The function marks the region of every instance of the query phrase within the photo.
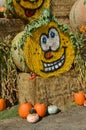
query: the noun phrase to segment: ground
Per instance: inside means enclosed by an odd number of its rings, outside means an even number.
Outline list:
[[[26,119],[17,118],[9,119],[5,119],[0,121],[0,130],[86,130],[86,107],[84,106],[85,107],[81,106],[77,106],[79,107],[73,107],[69,109],[65,110],[67,111],[62,111],[58,113],[55,115],[50,115],[43,118],[38,122],[34,124],[31,124],[26,121]]]

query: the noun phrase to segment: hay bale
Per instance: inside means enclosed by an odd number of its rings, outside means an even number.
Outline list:
[[[51,3],[51,9],[53,14],[57,17],[58,21],[63,22],[61,23],[66,24],[70,25],[69,20],[69,13],[71,9],[72,6],[76,0],[52,0]]]
[[[69,12],[72,6],[76,0],[52,0],[51,2],[51,6],[52,10],[55,15],[55,16],[60,17],[65,17],[63,16],[68,17],[69,16]]]
[[[36,94],[35,87],[36,87],[35,84],[35,79],[30,81],[29,78],[30,75],[27,73],[19,73],[17,81],[18,83],[17,87],[18,89],[18,95],[19,99],[18,97],[20,103],[24,102],[25,100],[33,102],[31,103],[34,104],[35,102],[35,97],[36,99],[35,94],[36,96],[35,92]]]
[[[4,39],[8,36],[10,36],[10,40],[12,40],[15,35],[17,35],[17,33],[21,32],[24,28],[25,26],[23,22],[19,19],[12,19],[0,18],[0,41],[4,41]]]
[[[66,73],[65,74],[58,77],[53,77],[45,79],[37,76],[35,79],[31,80],[29,80],[29,74],[25,73],[19,73],[18,84],[18,88],[19,94],[18,92],[19,96],[19,101],[20,103],[24,101],[25,101],[25,99],[29,100],[30,101],[34,104],[38,102],[40,102],[41,99],[45,100],[44,101],[47,105],[50,104],[54,104],[58,106],[59,108],[64,110],[68,105],[70,106],[74,103],[73,98],[73,94],[75,89],[82,89],[84,90],[86,87],[86,86],[83,86],[84,87],[83,89],[81,84],[80,85],[78,80],[77,77],[78,79],[78,74],[75,73],[73,69],[71,73],[71,71]]]

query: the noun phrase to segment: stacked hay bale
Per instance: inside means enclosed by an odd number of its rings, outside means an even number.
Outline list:
[[[82,90],[86,91],[86,86],[85,84],[86,82],[82,80],[81,75],[80,77],[79,72],[77,68],[76,66],[75,68],[76,60],[70,71],[63,74],[58,77],[52,77],[45,79],[38,76],[33,80],[30,80],[29,77],[30,75],[27,73],[20,73],[18,78],[18,82],[19,98],[19,102],[23,102],[26,99],[30,101],[34,104],[37,102],[41,102],[40,101],[42,98],[46,104],[54,104],[58,105],[62,110],[63,108],[64,110],[65,106],[70,106],[74,103],[73,98],[74,91],[77,89],[78,90]],[[64,25],[65,23],[70,25],[69,22],[69,13],[71,8],[73,4],[76,0],[71,0],[73,1],[67,0],[56,0],[58,1],[52,0],[51,7],[53,14],[57,17],[58,21],[62,22]]]
[[[58,105],[59,108],[64,109],[66,105],[67,106],[71,106],[73,103],[73,94],[75,89],[81,90],[79,89],[86,91],[86,82],[82,80],[77,69],[75,67],[75,63],[74,65],[69,72],[66,72],[66,73],[59,76],[60,77],[43,78],[42,78],[38,76],[35,79],[31,80],[29,78],[30,74],[21,72],[20,71],[16,69],[17,71],[17,75],[15,75],[16,78],[17,76],[17,82],[15,82],[15,87],[11,86],[13,85],[11,83],[9,87],[5,86],[3,88],[2,83],[0,78],[0,90],[2,91],[0,94],[5,96],[4,97],[12,104],[15,104],[15,100],[17,102],[24,102],[26,99],[32,102],[32,104],[34,104],[42,99],[48,104],[54,104]],[[76,0],[52,0],[51,4],[51,8],[54,15],[57,17],[58,21],[62,22],[64,24],[69,24],[69,13],[71,8],[73,4]],[[1,19],[0,26],[0,33],[1,35],[0,40],[3,40],[10,36],[9,40],[11,41],[16,34],[24,29],[24,24],[21,20],[15,19],[7,20],[9,19]],[[7,95],[8,90],[9,90],[10,100]],[[14,78],[14,74],[12,78],[11,76],[11,82],[13,77]],[[19,25],[19,29],[18,27]],[[10,89],[8,88],[12,88]],[[14,92],[15,90],[15,94]]]
[[[63,23],[64,25],[64,23],[69,24],[69,13],[72,6],[76,0],[55,0],[57,1],[53,0],[51,2],[51,9],[53,13],[57,18],[57,19]]]

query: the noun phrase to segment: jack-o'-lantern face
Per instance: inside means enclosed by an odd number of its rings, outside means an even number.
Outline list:
[[[29,21],[35,19],[39,17],[44,8],[49,8],[50,6],[50,0],[13,0],[13,3],[15,11],[20,18],[24,19]]]
[[[38,75],[42,76],[43,77],[47,77],[56,76],[64,72],[69,70],[74,59],[74,50],[69,36],[67,35],[69,34],[64,34],[63,32],[59,30],[57,24],[53,22],[51,22],[47,25],[43,26],[32,32],[32,37],[27,37],[24,49],[24,53],[26,61],[27,64],[30,69]]]

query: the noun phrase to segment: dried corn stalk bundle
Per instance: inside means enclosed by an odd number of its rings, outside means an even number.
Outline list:
[[[75,71],[79,73],[79,78],[80,76],[79,80],[81,83],[83,87],[83,84],[86,88],[86,43],[85,45],[86,41],[86,35],[81,33],[79,30],[80,29],[76,29],[75,33],[73,34],[74,33],[70,33],[70,35],[71,39],[72,39],[76,54],[75,61],[74,60]]]
[[[11,106],[17,103],[17,90],[16,85],[17,73],[16,68],[12,60],[10,50],[10,44],[4,42],[0,42],[0,96],[6,99],[8,107],[9,106]]]

